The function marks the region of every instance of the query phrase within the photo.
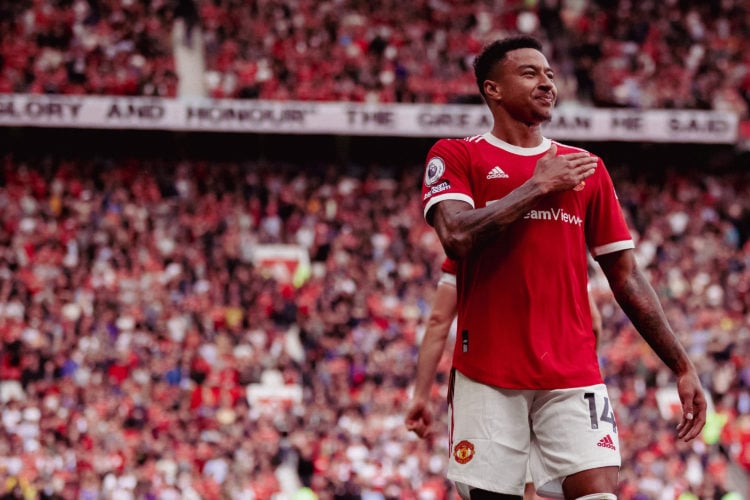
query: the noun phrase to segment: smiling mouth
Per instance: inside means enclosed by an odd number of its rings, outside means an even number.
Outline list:
[[[536,99],[548,105],[552,105],[555,101],[554,97],[550,94],[547,94],[539,96]]]

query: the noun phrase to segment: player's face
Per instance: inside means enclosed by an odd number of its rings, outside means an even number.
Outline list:
[[[506,56],[497,66],[493,75],[498,86],[500,104],[513,118],[528,124],[536,124],[549,120],[557,97],[557,90],[553,80],[554,74],[545,56],[539,51],[529,48],[524,48],[509,52]]]

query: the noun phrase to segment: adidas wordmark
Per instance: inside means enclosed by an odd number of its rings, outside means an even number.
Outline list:
[[[608,448],[614,450],[616,450],[614,443],[610,435],[607,435],[598,441],[597,446],[602,447]]]
[[[489,172],[486,177],[488,179],[507,178],[510,176],[502,170],[499,166],[494,166]]]

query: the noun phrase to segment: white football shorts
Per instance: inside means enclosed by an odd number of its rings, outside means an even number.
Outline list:
[[[527,477],[527,463],[539,496],[563,499],[562,481],[571,474],[594,468],[621,465],[618,435],[613,409],[604,384],[567,389],[543,390],[514,390],[497,388],[474,381],[455,371],[451,408],[450,458],[447,476],[460,486],[458,491],[467,491],[467,486],[510,495],[522,495]]]

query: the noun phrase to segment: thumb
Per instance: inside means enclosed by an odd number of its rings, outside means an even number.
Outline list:
[[[555,143],[553,141],[548,151],[545,156],[548,157],[555,157],[557,153],[557,147]]]

